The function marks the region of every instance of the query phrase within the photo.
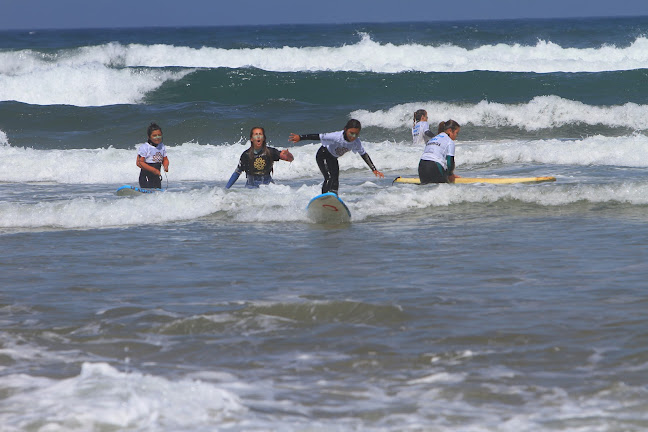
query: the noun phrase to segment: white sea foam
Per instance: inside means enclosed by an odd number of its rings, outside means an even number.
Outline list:
[[[65,184],[118,183],[136,183],[140,170],[135,164],[137,145],[130,149],[116,149],[112,147],[93,149],[55,150],[37,150],[30,148],[20,148],[7,145],[0,147],[0,157],[4,159],[7,169],[0,171],[0,182],[52,182]],[[177,146],[167,145],[167,152],[170,163],[169,172],[164,174],[169,182],[180,181],[227,181],[239,162],[240,155],[247,147],[238,144],[228,145],[201,145],[197,143],[185,143]],[[273,177],[278,180],[310,176],[319,171],[314,161],[314,156],[319,145],[311,144],[290,149],[296,159],[291,163],[280,161],[275,163]],[[94,169],[88,170],[88,160],[93,160]],[[244,176],[239,182],[244,183]]]
[[[236,395],[213,384],[195,380],[170,380],[137,372],[122,372],[105,363],[84,363],[79,375],[64,380],[57,380],[20,375],[4,376],[3,387],[21,390],[3,399],[3,408],[0,413],[3,430],[83,431],[103,429],[136,430],[198,430],[208,424],[219,424],[235,414],[243,413],[247,410]]]
[[[10,78],[0,76],[0,100],[12,100],[39,105],[50,105],[55,104],[85,106],[100,106],[118,104],[135,104],[140,103],[146,94],[158,88],[167,81],[180,79],[189,72],[166,72],[155,70],[117,69],[111,69],[98,65],[89,65],[81,67],[58,67],[53,69]]]
[[[638,134],[618,137],[610,137],[598,135],[577,140],[504,140],[471,142],[457,141],[457,167],[491,163],[526,163],[585,166],[593,165],[633,167],[648,167],[648,135]],[[116,149],[112,147],[95,149],[49,150],[39,150],[0,145],[0,157],[6,166],[0,173],[0,182],[45,182],[63,184],[136,184],[140,170],[135,164],[136,146],[130,149]],[[245,146],[186,143],[167,147],[170,166],[162,185],[177,186],[178,182],[226,182],[236,167]],[[413,148],[409,141],[393,142],[374,142],[365,141],[364,146],[380,171],[400,173],[404,170],[416,170],[422,149]],[[321,182],[321,174],[315,162],[315,154],[320,143],[290,147],[295,159],[291,164],[281,160],[275,163],[273,177],[278,183],[302,180],[309,185],[311,181]],[[341,171],[368,171],[365,162],[356,154],[350,153],[339,159]],[[239,187],[246,181],[243,174],[234,187]],[[88,159],[93,161],[94,170],[87,170]],[[403,134],[407,137],[409,132],[405,130]]]
[[[125,47],[115,43],[98,47],[89,47],[79,50],[65,51],[58,55],[46,55],[30,50],[0,53],[0,101],[16,101],[39,105],[47,105],[60,104],[82,106],[102,106],[116,104],[133,104],[140,103],[146,94],[160,87],[164,82],[180,79],[192,71],[188,70],[170,72],[158,70],[157,65],[155,69],[123,67],[122,51],[130,51]],[[131,51],[139,52],[138,47]]]
[[[6,167],[0,174],[0,182],[6,182],[0,189],[0,228],[7,230],[78,229],[132,226],[148,222],[141,214],[155,214],[150,223],[189,221],[205,218],[225,218],[230,222],[308,222],[305,210],[306,202],[319,193],[322,178],[314,158],[318,143],[292,147],[295,162],[277,162],[274,174],[275,183],[253,191],[244,188],[244,175],[231,190],[224,189],[224,184],[233,171],[245,146],[237,145],[201,145],[195,142],[168,147],[170,163],[168,192],[129,199],[114,196],[114,191],[120,184],[136,184],[139,171],[134,162],[135,149],[92,149],[46,150],[0,146],[0,155]],[[512,200],[544,206],[557,206],[583,202],[599,203],[614,202],[642,205],[648,204],[648,182],[639,176],[578,178],[571,175],[577,167],[600,166],[592,172],[648,167],[648,137],[640,134],[621,137],[596,136],[570,141],[553,139],[524,141],[514,140],[467,142],[457,141],[457,172],[464,176],[529,176],[552,175],[558,177],[557,183],[530,186],[510,185],[443,185],[427,188],[403,185],[392,186],[391,181],[396,175],[416,176],[421,149],[414,149],[409,142],[364,142],[374,162],[386,175],[385,179],[374,178],[359,155],[351,153],[340,159],[342,196],[352,210],[353,221],[361,221],[372,217],[405,214],[423,209],[466,203],[492,203]],[[32,188],[35,193],[22,193],[18,201],[9,183],[20,183],[20,188]],[[525,166],[522,173],[501,172],[502,167]],[[95,161],[95,169],[88,171],[87,160]]]
[[[9,145],[9,142],[6,134],[4,131],[0,130],[0,147]]]
[[[121,371],[105,363],[83,363],[79,374],[62,380],[18,374],[3,376],[3,388],[7,393],[0,410],[0,420],[4,431],[13,432],[28,430],[51,431],[125,430],[130,431],[153,430],[165,431],[188,430],[196,431],[231,430],[386,431],[406,430],[471,431],[522,431],[543,430],[549,422],[558,430],[573,431],[592,430],[609,431],[618,429],[618,424],[640,424],[646,421],[644,406],[645,389],[639,385],[604,386],[584,399],[559,387],[493,381],[481,382],[479,378],[470,378],[479,385],[480,395],[458,386],[469,378],[467,373],[445,372],[441,369],[426,371],[406,382],[386,382],[379,378],[362,386],[332,379],[319,381],[308,389],[300,380],[252,378],[248,383],[229,373],[214,371],[195,372],[189,377],[174,379],[132,371]],[[307,393],[311,398],[298,398],[299,393]]]
[[[537,96],[525,103],[507,104],[484,101],[474,104],[462,104],[431,100],[397,105],[387,110],[370,111],[364,110],[353,111],[350,116],[361,121],[363,127],[376,126],[393,129],[411,128],[413,112],[422,108],[427,110],[429,118],[440,121],[452,118],[462,125],[469,124],[474,126],[497,127],[513,127],[529,131],[553,128],[569,125],[600,125],[610,127],[620,127],[641,130],[648,129],[645,120],[648,116],[648,106],[631,103],[614,106],[594,106],[552,95],[553,96]]]
[[[122,198],[105,193],[102,198],[93,198],[85,193],[67,194],[56,200],[50,199],[33,203],[0,202],[0,228],[7,230],[77,229],[106,228],[198,220],[206,217],[231,223],[278,222],[290,222],[309,223],[305,208],[309,200],[320,192],[320,184],[313,181],[308,185],[269,185],[256,190],[241,188],[228,191],[221,187],[209,187],[179,192],[167,192],[132,198]],[[352,211],[352,221],[361,221],[379,216],[401,215],[424,210],[469,203],[488,204],[513,201],[551,207],[585,202],[594,203],[622,203],[636,205],[648,205],[648,182],[641,180],[616,181],[608,183],[575,181],[569,178],[558,178],[557,182],[538,185],[442,185],[427,187],[408,185],[391,186],[391,179],[379,180],[364,176],[368,180],[357,182],[358,175],[347,176],[340,194]],[[155,216],[151,218],[142,218],[143,214]]]

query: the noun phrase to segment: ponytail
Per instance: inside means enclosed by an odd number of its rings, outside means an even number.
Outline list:
[[[427,115],[427,114],[426,110],[422,109],[418,109],[420,110],[415,111],[413,116],[414,124],[415,124],[420,121],[423,116]]]
[[[454,130],[455,130],[461,127],[460,126],[456,121],[452,120],[450,120],[443,122],[443,121],[439,123],[438,128],[438,132],[439,134],[444,132],[449,129]]]

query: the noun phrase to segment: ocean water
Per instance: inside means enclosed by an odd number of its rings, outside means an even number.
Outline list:
[[[635,18],[193,28],[0,31],[0,336],[0,430],[5,431],[646,431],[648,425],[648,17]],[[320,190],[322,178],[314,159],[319,142],[288,143],[289,134],[339,131],[350,117],[362,121],[362,142],[385,179],[377,179],[354,153],[341,157],[340,194],[353,214],[350,226],[322,226],[309,222],[304,207]],[[470,177],[555,176],[557,182],[527,185],[391,185],[396,176],[414,176],[422,149],[411,145],[411,113],[426,108],[432,124],[451,118],[463,125],[457,143],[457,174]],[[241,180],[230,190],[224,189],[254,126],[264,126],[273,147],[290,149],[296,160],[275,164],[275,184],[249,191]],[[137,184],[136,150],[152,120],[162,125],[170,163],[163,193],[132,198],[116,197],[115,190],[123,184]]]

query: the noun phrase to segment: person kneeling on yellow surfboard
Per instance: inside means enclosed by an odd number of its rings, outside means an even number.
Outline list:
[[[460,130],[460,126],[455,120],[450,120],[439,123],[437,135],[432,138],[427,142],[418,167],[419,176],[421,184],[434,183],[453,183],[455,179],[461,177],[454,174],[455,162],[454,158],[455,152],[455,142]]]

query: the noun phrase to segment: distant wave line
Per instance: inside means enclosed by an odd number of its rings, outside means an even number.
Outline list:
[[[44,54],[34,50],[28,50],[0,53],[0,76],[29,73],[34,69],[40,69],[53,63],[60,66],[86,65],[90,63],[102,64],[108,68],[141,67],[157,68],[164,67],[212,68],[255,68],[276,72],[346,71],[388,73],[398,73],[408,71],[433,72],[464,72],[476,70],[503,72],[530,72],[541,73],[564,72],[594,72],[632,70],[648,68],[648,38],[641,36],[625,47],[606,45],[594,48],[565,48],[551,41],[539,40],[535,45],[507,44],[484,45],[470,49],[450,44],[426,45],[417,43],[396,45],[391,43],[380,43],[373,41],[367,33],[361,33],[358,43],[334,47],[321,46],[305,47],[250,48],[230,49],[207,47],[197,48],[159,44],[151,45],[110,43],[71,50],[62,50],[55,54]]]

